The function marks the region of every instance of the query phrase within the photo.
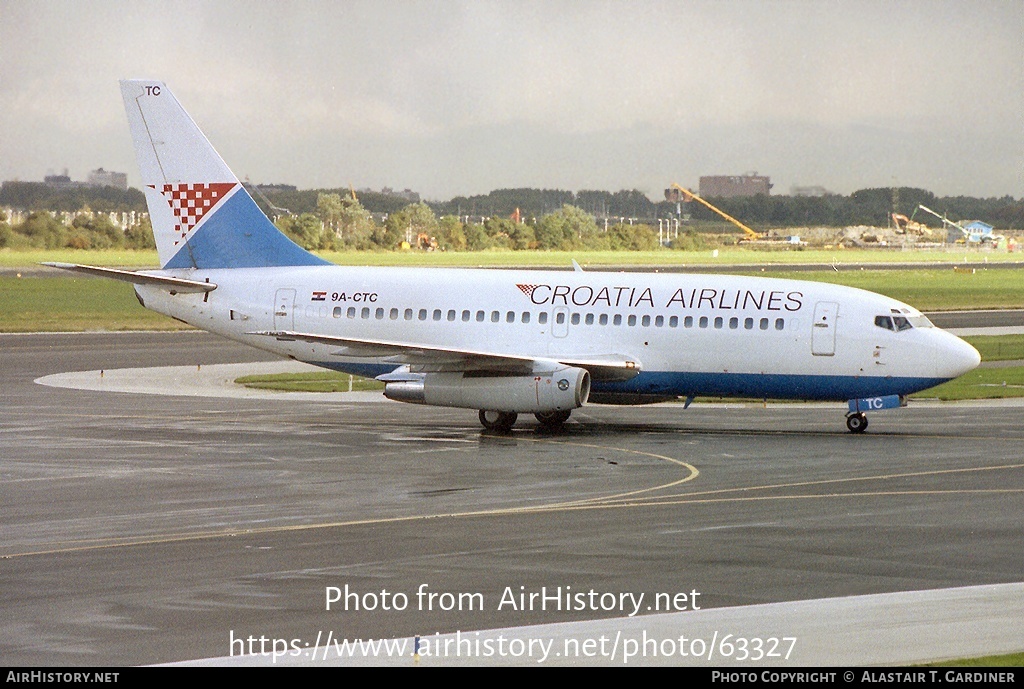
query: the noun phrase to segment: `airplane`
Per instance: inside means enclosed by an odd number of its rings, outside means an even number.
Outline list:
[[[866,412],[905,406],[906,396],[960,376],[980,365],[980,354],[966,342],[934,326],[921,312],[897,300],[859,289],[816,282],[730,275],[625,273],[573,271],[352,267],[336,266],[294,244],[272,224],[164,83],[151,80],[124,80],[121,88],[155,237],[161,269],[130,271],[59,262],[47,265],[130,282],[142,306],[225,337],[299,361],[383,381],[385,397],[404,402],[478,410],[484,428],[509,432],[520,414],[534,414],[542,429],[560,429],[574,410],[588,404],[640,404],[684,398],[686,407],[698,396],[847,401],[847,429],[857,434],[868,428]]]

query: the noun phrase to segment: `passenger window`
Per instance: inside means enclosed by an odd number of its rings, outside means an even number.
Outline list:
[[[393,308],[391,309],[390,310],[390,320],[394,320],[398,319],[399,312],[397,308]]]
[[[420,309],[418,313],[418,320],[423,321],[427,320],[427,310],[425,309]]]
[[[729,321],[729,328],[732,329],[737,329],[739,324],[739,319],[736,317],[732,317]]]
[[[663,327],[664,323],[664,317],[662,316],[657,316],[655,320],[655,326],[658,327]]]
[[[717,330],[722,328],[724,323],[724,319],[721,317],[716,317],[714,322],[714,326]]]
[[[435,309],[432,314],[432,317],[434,321],[440,321],[442,317],[442,313],[440,309]]]
[[[744,319],[744,328],[748,330],[749,330],[753,329],[754,325],[754,319],[749,317]]]
[[[669,327],[674,328],[678,327],[678,317],[676,316],[671,316],[669,320]]]
[[[636,325],[637,319],[636,315],[629,315],[627,321],[628,326],[632,327]]]
[[[491,316],[491,322],[492,322],[496,323],[500,321],[500,313],[497,311],[492,311]]]
[[[509,311],[506,315],[506,322],[509,323],[514,323],[515,321],[515,312],[511,311]]]
[[[370,315],[370,310],[368,307],[364,307],[361,311],[361,318],[366,319],[368,319]]]
[[[413,318],[413,311],[414,310],[406,308],[404,312],[404,320],[412,320]]]
[[[622,322],[622,318],[621,314],[616,314],[613,318],[613,325],[618,326],[620,326]]]
[[[566,319],[565,318],[565,314],[564,312],[560,312],[556,314],[556,323],[559,324],[564,324]]]
[[[538,317],[538,322],[541,324],[546,324],[548,321],[548,313],[546,312],[541,312]]]
[[[651,317],[648,315],[644,315],[641,320],[641,323],[643,327],[649,327],[651,322]]]
[[[469,310],[464,310],[462,311],[462,315],[461,317],[463,322],[469,322],[471,318],[471,314]]]
[[[701,316],[699,320],[699,327],[702,328],[707,328],[708,326],[709,321],[708,317],[705,316]]]
[[[684,319],[684,327],[687,328],[692,328],[693,326],[693,317],[691,316],[686,316]]]
[[[521,322],[524,323],[529,323],[531,319],[531,315],[530,312],[522,312],[521,317]]]
[[[571,323],[574,325],[579,325],[581,319],[579,313],[573,313],[571,317]]]
[[[785,326],[785,321],[781,318],[777,318],[775,322],[775,329],[780,331],[784,330]]]
[[[447,313],[447,320],[450,322],[454,322],[456,319],[456,311],[454,310],[449,310]]]
[[[763,331],[763,330],[767,330],[769,326],[769,320],[766,318],[761,318],[759,322],[759,329]]]
[[[377,308],[375,312],[375,317],[377,320],[381,320],[384,318],[385,312],[383,308]]]
[[[336,318],[340,318],[342,315],[342,309],[340,306],[336,306],[333,310],[333,317]]]
[[[606,314],[601,314],[599,318],[599,324],[605,327],[608,323],[608,315]]]
[[[476,321],[479,322],[483,322],[485,319],[485,312],[481,310],[476,312]]]
[[[352,319],[356,318],[356,308],[354,307],[349,307],[347,311],[347,318]]]
[[[594,323],[594,314],[590,313],[588,313],[585,318],[585,323],[588,325],[593,325]]]

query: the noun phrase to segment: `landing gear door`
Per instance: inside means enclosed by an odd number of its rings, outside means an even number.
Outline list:
[[[294,307],[296,290],[292,288],[284,288],[276,290],[274,312],[274,330],[294,330]]]
[[[833,356],[835,352],[836,330],[836,321],[838,309],[838,303],[832,302],[818,302],[815,307],[812,331],[812,354],[816,356]]]

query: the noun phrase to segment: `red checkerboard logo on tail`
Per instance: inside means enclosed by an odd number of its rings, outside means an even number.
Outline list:
[[[168,203],[175,217],[175,229],[176,238],[174,244],[177,245],[186,240],[189,234],[196,229],[202,220],[238,183],[228,183],[148,185],[158,191]]]

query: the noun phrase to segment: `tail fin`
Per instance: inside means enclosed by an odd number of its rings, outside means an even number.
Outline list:
[[[270,222],[164,83],[148,80],[122,80],[120,84],[154,232],[161,268],[226,268],[322,265],[329,263],[294,244]]]

